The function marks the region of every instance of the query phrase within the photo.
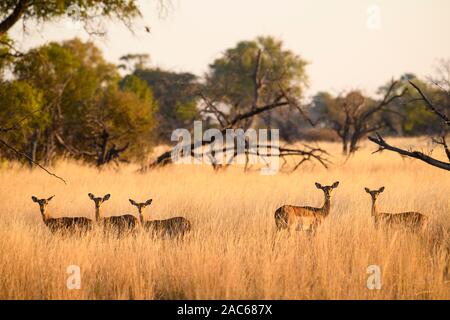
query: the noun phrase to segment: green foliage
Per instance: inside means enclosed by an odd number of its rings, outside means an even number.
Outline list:
[[[4,21],[7,17],[11,15],[18,6],[22,6],[21,14],[17,16],[14,22],[15,23],[22,18],[25,22],[29,20],[34,20],[40,22],[47,22],[62,17],[66,17],[76,21],[80,21],[84,22],[88,30],[98,32],[97,25],[93,24],[99,17],[110,19],[118,19],[129,25],[132,19],[141,15],[138,5],[138,1],[134,0],[98,0],[94,1],[76,0],[65,0],[35,1],[21,0],[20,2],[16,0],[4,0],[0,2],[0,21]],[[7,32],[10,26],[4,28],[0,32]]]
[[[143,103],[147,103],[152,112],[157,112],[157,106],[154,102],[153,92],[146,82],[134,75],[127,75],[121,82],[121,86],[123,90],[133,92]]]
[[[142,158],[151,145],[150,134],[155,122],[154,116],[157,108],[152,92],[145,82],[136,77],[131,77],[124,81],[122,89],[119,85],[120,78],[115,65],[107,63],[103,58],[99,49],[90,42],[83,42],[77,39],[60,43],[53,43],[34,49],[17,61],[13,71],[18,83],[27,85],[37,91],[28,95],[21,94],[24,106],[35,107],[32,98],[37,99],[42,105],[43,113],[33,115],[34,123],[22,123],[22,127],[27,130],[29,143],[38,143],[37,157],[47,160],[65,153],[91,161],[97,161],[104,148],[118,147],[129,144],[124,156],[128,158]],[[8,103],[14,97],[9,95],[1,98],[1,103]],[[25,151],[30,149],[26,138],[20,148]],[[108,132],[108,142],[101,141],[103,132]],[[46,127],[41,124],[49,121],[50,125]],[[30,134],[38,132],[37,133],[32,140]],[[17,102],[10,102],[11,106],[17,105]],[[47,120],[43,119],[44,114]]]
[[[201,118],[198,106],[202,95],[231,117],[275,101],[286,93],[291,97],[301,97],[308,82],[305,70],[306,62],[296,54],[283,48],[282,42],[270,37],[260,37],[252,41],[244,41],[229,49],[211,64],[203,84],[194,74],[173,72],[145,67],[149,55],[141,54],[126,55],[122,60],[128,64],[127,70],[133,72],[122,78],[118,71],[118,66],[105,61],[101,51],[91,42],[86,42],[76,39],[59,43],[53,42],[31,50],[25,55],[16,56],[11,41],[6,35],[0,35],[0,128],[15,127],[2,137],[36,160],[50,161],[62,155],[70,155],[99,165],[111,160],[106,154],[122,149],[120,159],[143,159],[153,144],[157,142],[167,142],[174,128],[190,128],[193,121]],[[406,95],[389,105],[390,112],[382,112],[371,115],[366,121],[358,122],[362,114],[380,102],[355,91],[343,96],[334,96],[326,92],[320,92],[314,97],[309,112],[313,119],[325,118],[323,123],[335,131],[342,140],[346,149],[349,144],[350,150],[356,150],[358,141],[362,135],[379,130],[409,134],[425,134],[443,132],[443,126],[437,117],[425,108],[416,91],[410,88]],[[305,121],[300,115],[293,115],[289,109],[281,110],[276,109],[258,115],[255,122],[250,121],[242,126],[276,127],[282,129],[281,138],[292,141],[301,136]],[[439,106],[448,106],[448,95],[442,90],[428,85],[411,74],[403,76],[405,82],[395,88],[397,94],[410,84],[405,80],[412,80],[423,89],[427,96]],[[67,5],[75,1],[55,1],[53,11],[34,13],[36,17],[46,19],[67,13]],[[11,70],[12,78],[5,80],[1,75],[4,69]],[[211,118],[206,118],[209,127],[217,125]],[[384,95],[388,87],[380,87],[379,94]],[[127,1],[112,1],[111,5],[119,5]],[[0,8],[6,8],[7,2],[0,4]],[[97,6],[87,1],[86,6]],[[3,157],[14,157],[4,153]],[[33,5],[51,6],[37,3]]]
[[[199,118],[197,107],[199,92],[202,86],[195,75],[188,73],[179,73],[161,70],[162,69],[138,69],[134,72],[134,76],[144,80],[152,89],[154,96],[158,103],[159,109],[157,114],[158,122],[158,126],[156,129],[156,135],[163,141],[169,141],[172,131],[177,128],[181,128],[190,127],[193,121]]]
[[[196,101],[189,101],[185,103],[177,102],[175,109],[176,118],[181,120],[184,121],[192,121],[197,117],[198,113],[196,107]]]
[[[408,80],[412,81],[421,88],[421,89],[433,102],[439,102],[443,93],[438,87],[428,85],[427,82],[420,80],[413,74],[406,74],[402,76],[403,81],[397,88],[398,93],[405,88],[409,88],[406,93],[400,100],[395,101],[390,107],[390,109],[403,116],[401,118],[394,113],[386,115],[389,119],[398,134],[414,135],[429,134],[439,133],[443,128],[441,121],[431,112],[426,108],[417,91],[410,86]],[[380,94],[384,94],[387,89],[387,85],[380,87],[379,92]]]
[[[146,93],[144,97],[140,96],[131,90],[127,89],[121,90],[117,87],[111,86],[105,93],[103,99],[100,104],[100,108],[95,110],[101,114],[97,115],[109,132],[116,136],[115,142],[119,145],[130,144],[127,153],[137,159],[141,159],[145,158],[152,142],[152,132],[155,122],[154,115],[157,108],[156,103],[153,99],[153,95],[150,89],[146,87]]]
[[[5,70],[6,70],[8,66],[10,66],[17,54],[17,53],[13,45],[13,42],[6,34],[2,35],[0,33],[0,81],[3,79]]]
[[[259,37],[255,40],[239,42],[235,47],[227,50],[222,57],[218,58],[211,64],[207,77],[206,89],[212,100],[221,102],[228,105],[231,114],[237,113],[252,107],[255,100],[255,86],[260,86],[258,101],[264,103],[273,100],[280,87],[290,88],[290,94],[300,96],[307,85],[307,78],[305,70],[306,62],[299,56],[288,50],[283,49],[283,43],[271,37]]]
[[[150,56],[147,54],[127,54],[119,58],[122,62],[118,67],[118,68],[126,70],[133,72],[139,69],[145,69],[147,64],[150,60]]]
[[[1,104],[0,111],[0,127],[6,129],[11,127],[9,140],[19,143],[25,143],[32,127],[45,128],[49,123],[47,115],[42,109],[43,104],[42,93],[41,91],[22,81],[12,81],[10,82],[5,82],[0,84],[0,100]],[[32,117],[33,113],[37,115],[36,117]],[[41,120],[36,121],[37,118]]]

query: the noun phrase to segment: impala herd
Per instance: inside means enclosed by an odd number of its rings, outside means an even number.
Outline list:
[[[171,237],[182,236],[191,229],[191,223],[186,219],[182,217],[177,217],[164,220],[160,220],[144,221],[143,209],[152,203],[152,198],[143,203],[139,203],[129,198],[130,203],[138,208],[138,219],[134,215],[128,214],[116,216],[103,217],[101,213],[101,207],[104,202],[110,199],[110,193],[102,197],[97,197],[91,193],[87,195],[94,202],[95,208],[95,221],[85,217],[69,217],[53,218],[49,216],[48,205],[53,196],[46,199],[39,199],[32,195],[32,200],[39,204],[41,214],[45,225],[54,233],[62,232],[67,233],[83,233],[92,229],[96,226],[102,228],[107,232],[115,233],[120,236],[130,232],[135,232],[141,229],[146,231],[150,231],[163,236],[167,236]]]
[[[101,209],[103,203],[111,198],[110,193],[102,197],[97,197],[89,192],[88,196],[95,204],[95,220],[84,217],[69,217],[51,218],[48,211],[48,205],[53,196],[46,199],[39,199],[32,195],[32,200],[39,205],[44,224],[54,233],[60,232],[73,233],[84,233],[96,227],[100,227],[106,232],[114,233],[119,236],[141,230],[162,236],[175,237],[182,237],[191,230],[191,222],[183,217],[176,217],[163,220],[144,220],[144,209],[152,204],[152,199],[139,203],[130,198],[129,203],[137,208],[138,216],[128,214],[106,217],[102,216]],[[304,231],[310,234],[314,234],[318,227],[330,213],[331,207],[331,196],[333,192],[339,185],[338,181],[329,186],[324,186],[316,182],[315,186],[324,192],[324,203],[322,207],[284,205],[275,211],[275,223],[278,230],[286,229],[290,231]],[[372,202],[371,213],[375,227],[383,226],[401,226],[413,231],[422,229],[428,220],[427,216],[417,212],[387,213],[378,211],[376,200],[386,188],[382,187],[376,190],[364,189],[371,197]]]

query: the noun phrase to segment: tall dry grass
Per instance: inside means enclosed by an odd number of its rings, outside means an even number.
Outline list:
[[[282,173],[272,176],[263,176],[257,171],[245,174],[238,168],[228,168],[225,172],[214,173],[210,167],[194,166],[173,166],[138,175],[132,166],[101,171],[70,162],[59,163],[55,170],[70,182],[66,186],[38,170],[31,171],[17,167],[0,169],[0,299],[180,299],[279,299],[450,299],[450,284],[446,274],[450,224],[450,177],[447,172],[388,153],[370,155],[371,147],[362,150],[346,162],[337,155],[333,159],[335,164],[328,171],[318,166],[307,165],[292,174]],[[104,204],[104,215],[135,212],[128,201],[129,197],[141,201],[151,197],[154,201],[148,211],[147,219],[160,219],[182,214],[193,222],[193,233],[183,241],[155,239],[145,234],[118,240],[104,237],[100,232],[93,232],[83,238],[62,238],[51,235],[43,224],[36,204],[31,201],[31,195],[42,197],[56,194],[49,207],[54,216],[71,215],[94,216],[94,207],[87,195],[88,191],[100,195],[111,193],[111,200]],[[327,184],[337,180],[341,182],[332,200],[332,212],[312,239],[298,232],[289,237],[284,233],[276,233],[273,215],[276,208],[284,204],[320,206],[323,200],[322,192],[314,187],[315,181]],[[370,214],[370,196],[364,192],[363,187],[375,188],[383,185],[387,188],[378,201],[381,210],[389,212],[417,210],[431,217],[430,227],[424,234],[414,235],[402,232],[387,233],[374,229]],[[368,265],[379,265],[382,272],[382,290],[369,290],[366,286]],[[78,265],[81,269],[81,290],[69,290],[66,285],[68,265]],[[334,154],[339,154],[339,145],[321,144]],[[423,141],[397,140],[400,145],[417,144]]]

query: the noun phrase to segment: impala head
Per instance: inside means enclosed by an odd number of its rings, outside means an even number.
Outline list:
[[[95,195],[91,193],[88,194],[88,195],[91,200],[94,201],[96,209],[97,208],[99,208],[102,203],[110,199],[110,194],[106,194],[105,196],[101,197],[95,197]]]
[[[48,198],[38,199],[37,197],[33,196],[31,197],[33,202],[35,202],[39,204],[40,210],[42,215],[44,215],[46,211],[49,202],[54,196],[54,195]]]
[[[337,181],[332,184],[333,185],[327,186],[323,186],[319,183],[316,182],[315,184],[317,188],[322,190],[324,193],[326,199],[329,200],[331,199],[331,195],[333,190],[338,187],[339,183],[339,181]]]
[[[376,200],[379,195],[380,194],[384,191],[385,187],[384,186],[382,187],[377,190],[370,190],[369,188],[365,187],[365,191],[370,194],[371,197],[373,201],[377,201]]]
[[[140,203],[137,202],[132,199],[129,199],[130,203],[134,206],[136,206],[140,215],[142,215],[143,209],[148,206],[152,203],[152,199],[148,199],[147,201]]]

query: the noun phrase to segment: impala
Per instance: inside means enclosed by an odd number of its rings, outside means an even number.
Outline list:
[[[285,205],[277,209],[275,213],[275,222],[278,230],[282,229],[307,231],[311,233],[314,233],[323,220],[329,215],[331,206],[331,195],[334,189],[338,187],[339,183],[338,181],[329,186],[323,186],[316,182],[315,184],[317,188],[323,191],[324,195],[324,203],[322,207],[299,206]]]
[[[32,195],[32,201],[39,204],[41,215],[44,223],[50,230],[53,233],[61,232],[66,233],[70,233],[83,232],[87,231],[91,229],[93,225],[93,221],[85,217],[67,217],[51,218],[48,209],[48,205],[51,199],[52,200],[54,196],[47,198],[39,199]]]
[[[144,209],[152,203],[152,199],[148,199],[147,201],[140,203],[137,202],[132,199],[129,199],[130,203],[137,208],[139,216],[140,225],[147,231],[153,232],[157,234],[170,236],[171,237],[178,236],[182,236],[191,230],[191,225],[190,221],[183,217],[175,217],[167,219],[161,220],[154,220],[144,221]]]
[[[106,194],[105,196],[101,197],[97,197],[91,193],[87,194],[91,200],[95,203],[95,220],[98,224],[103,226],[103,227],[112,231],[117,231],[119,235],[123,234],[127,232],[135,230],[139,222],[135,216],[128,214],[117,216],[102,217],[101,210],[101,205],[106,201],[110,199],[110,194]]]
[[[389,226],[398,225],[404,226],[408,227],[412,229],[420,229],[427,223],[428,217],[418,212],[387,213],[379,212],[376,203],[378,196],[385,190],[384,186],[376,190],[371,190],[366,187],[365,191],[371,196],[372,202],[371,214],[374,220],[375,226],[378,227],[382,223]]]

